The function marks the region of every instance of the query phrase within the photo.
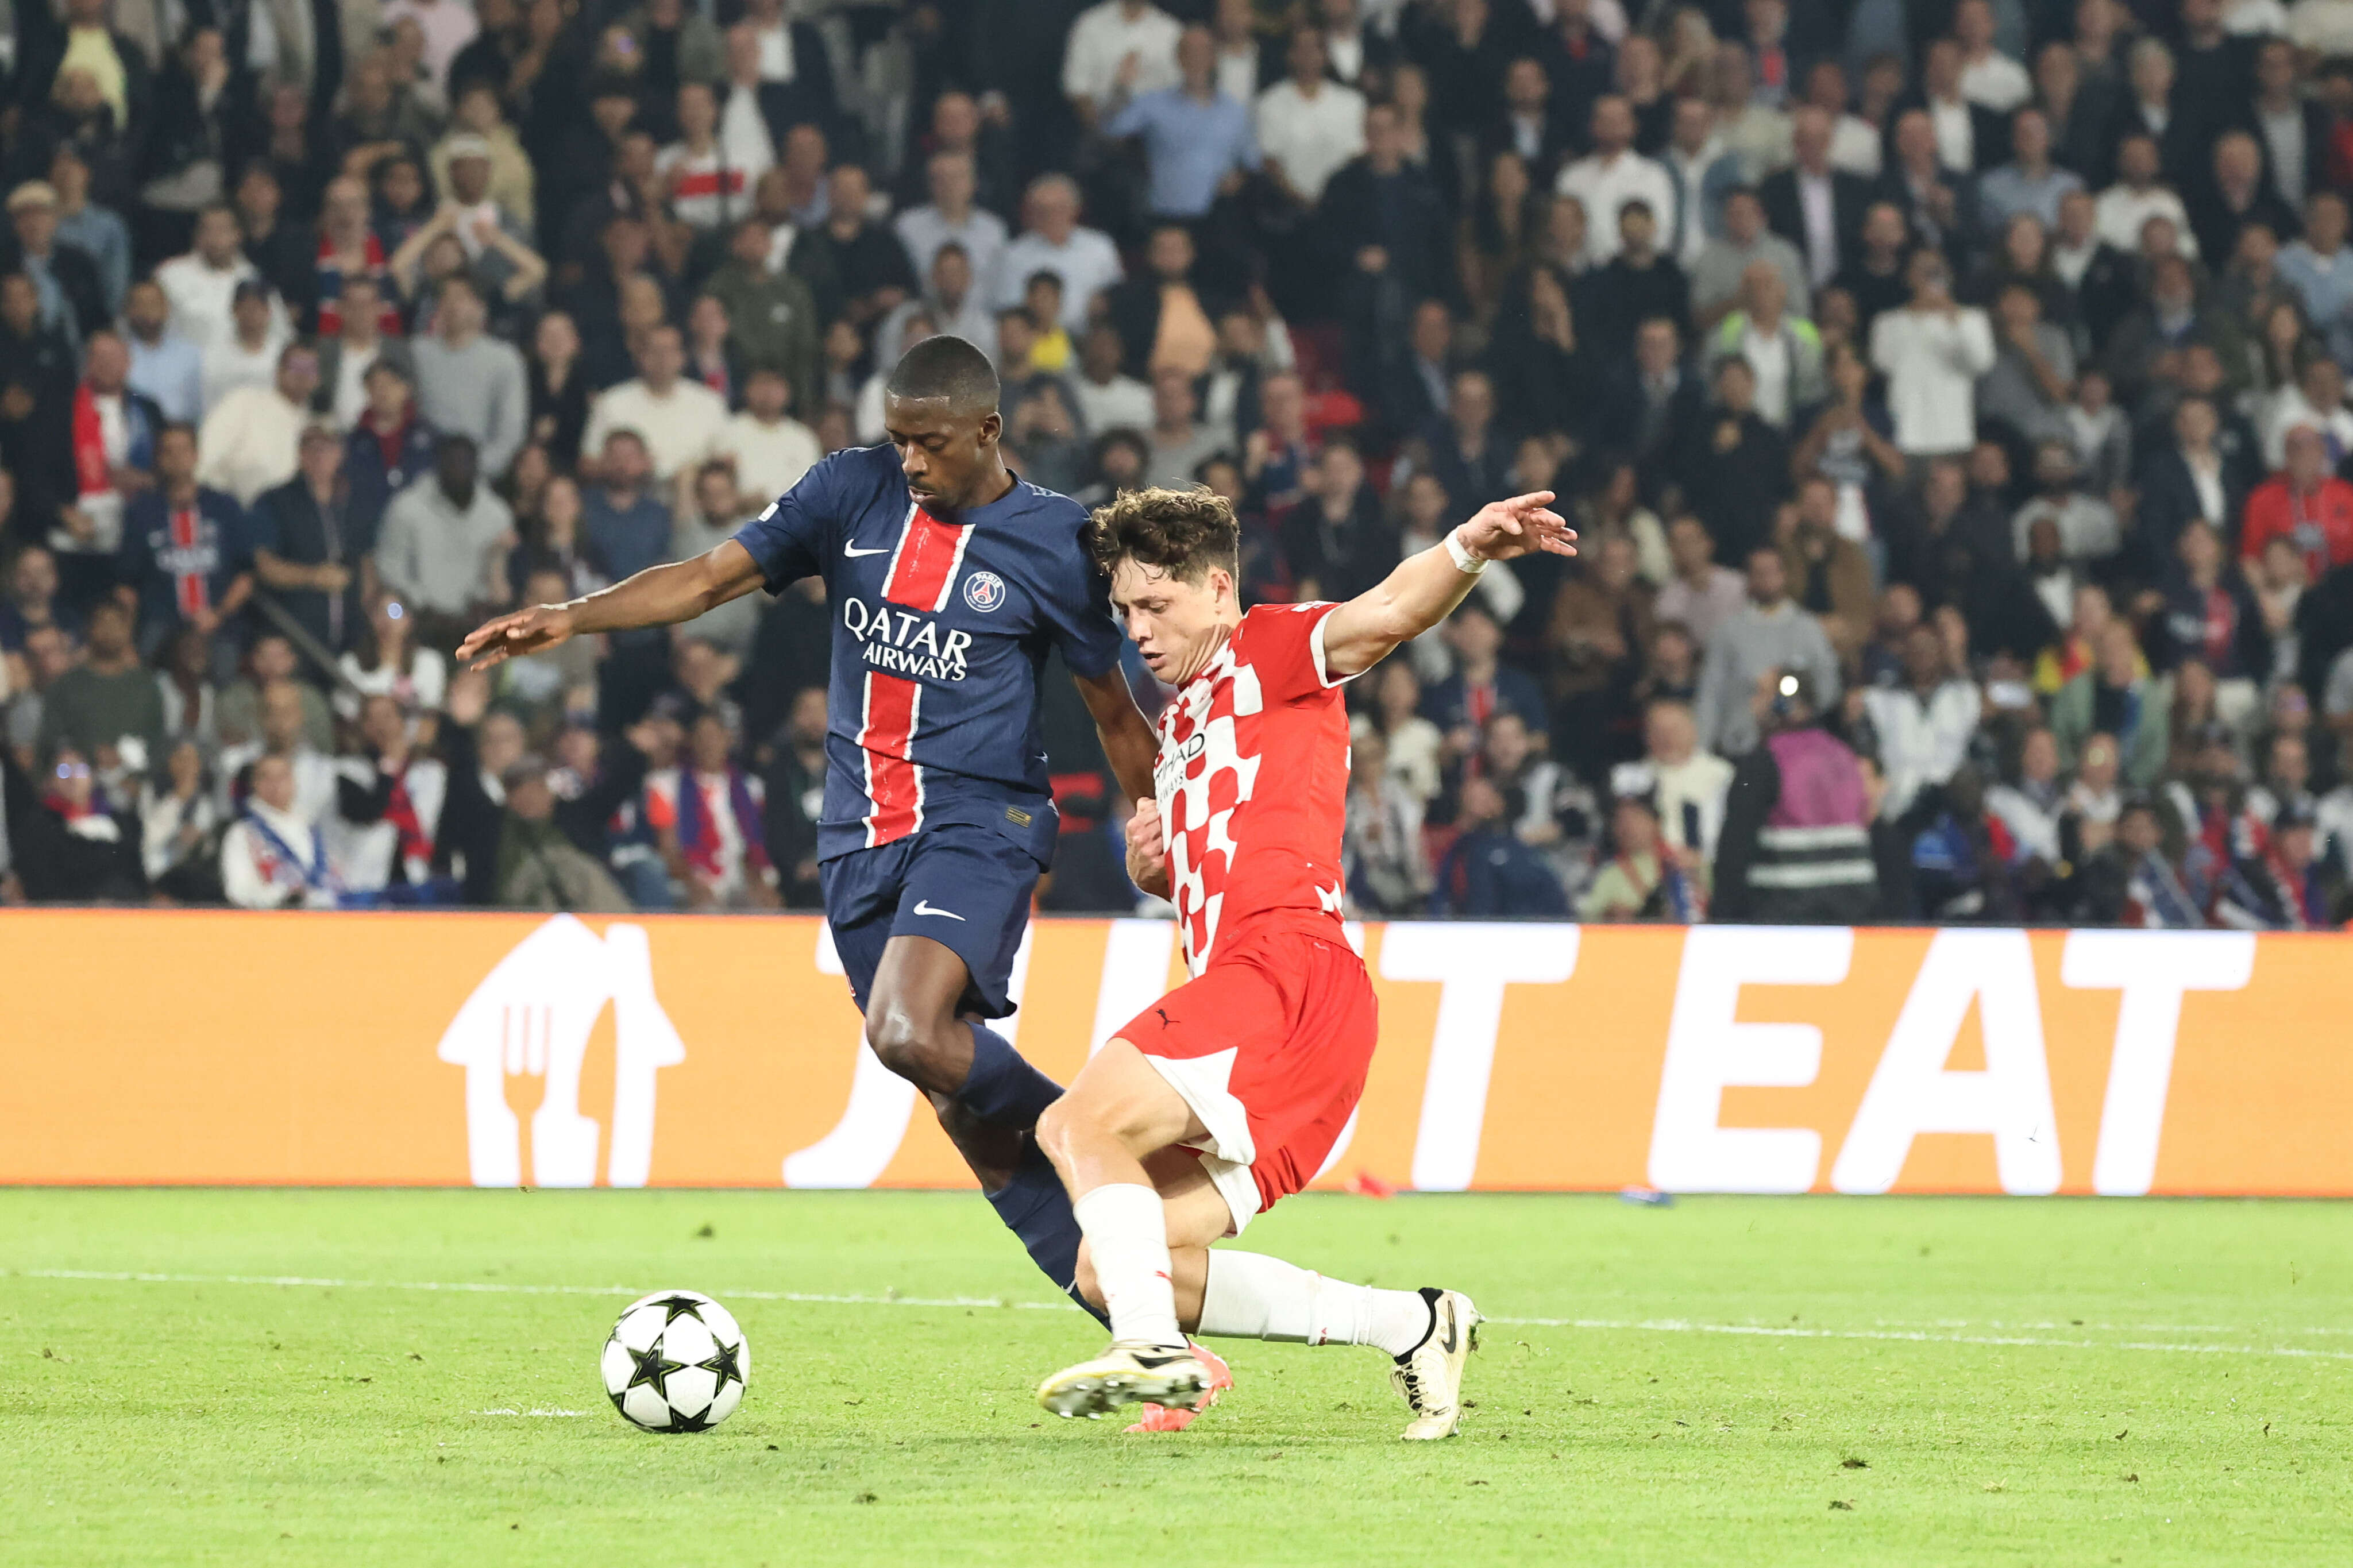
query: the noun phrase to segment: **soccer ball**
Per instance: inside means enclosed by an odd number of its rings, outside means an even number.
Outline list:
[[[644,1430],[667,1433],[705,1430],[728,1417],[740,1405],[750,1368],[748,1344],[733,1317],[713,1299],[692,1290],[659,1291],[634,1302],[622,1312],[601,1352],[600,1367],[607,1394],[624,1418]]]

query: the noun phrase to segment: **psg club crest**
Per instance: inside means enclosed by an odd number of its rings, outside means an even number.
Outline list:
[[[967,605],[976,611],[983,613],[994,612],[1006,601],[1007,590],[1004,580],[993,572],[979,569],[967,575],[964,584],[963,595]]]

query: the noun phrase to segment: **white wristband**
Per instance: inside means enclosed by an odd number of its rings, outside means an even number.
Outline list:
[[[1483,572],[1490,563],[1486,558],[1474,555],[1460,542],[1459,529],[1444,536],[1443,544],[1457,569],[1467,574],[1476,575]]]

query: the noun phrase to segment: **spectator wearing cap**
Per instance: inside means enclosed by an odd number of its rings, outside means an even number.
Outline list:
[[[85,251],[58,238],[58,194],[47,181],[29,181],[12,190],[5,204],[14,240],[5,261],[34,278],[41,295],[43,323],[63,331],[69,342],[78,347],[84,336],[111,318],[98,265]]]
[[[452,235],[463,251],[469,270],[484,290],[511,301],[522,298],[546,276],[545,262],[525,244],[526,219],[498,200],[492,191],[493,165],[491,142],[478,134],[452,135],[444,144],[448,170],[443,204],[426,228]],[[397,278],[402,272],[397,256],[386,263]],[[404,249],[417,242],[413,235]]]
[[[513,127],[504,121],[498,86],[478,79],[456,87],[451,128],[427,156],[436,188],[446,197],[456,197],[450,171],[459,147],[480,144],[490,165],[486,198],[528,230],[537,216],[536,172]]]
[[[232,306],[238,284],[259,280],[259,269],[242,254],[240,227],[233,208],[216,202],[197,213],[191,250],[159,265],[153,276],[170,301],[172,328],[203,352],[231,337],[235,330]],[[281,312],[278,317],[278,329],[285,326]]]
[[[287,343],[278,354],[273,383],[264,385],[242,385],[213,403],[199,434],[200,479],[230,493],[242,505],[250,505],[263,490],[285,482],[296,473],[301,434],[319,384],[317,355],[306,343]]]
[[[481,482],[475,443],[463,434],[444,433],[438,441],[433,472],[413,480],[387,507],[375,555],[379,579],[400,596],[417,624],[418,639],[429,646],[450,647],[489,610],[510,600],[505,564],[515,542],[512,514],[504,502]]]
[[[529,423],[528,378],[522,356],[512,345],[485,334],[486,311],[479,286],[460,273],[443,281],[431,334],[417,337],[411,345],[417,370],[416,392],[420,416],[438,432],[468,437],[484,473],[502,475],[522,445]]]
[[[248,518],[248,536],[256,576],[289,615],[329,653],[341,655],[356,641],[363,601],[360,565],[373,552],[376,519],[357,517],[343,473],[345,440],[332,425],[315,418],[306,425],[301,436],[298,475],[260,495]]]

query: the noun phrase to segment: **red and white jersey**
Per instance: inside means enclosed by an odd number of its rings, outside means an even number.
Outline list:
[[[1171,883],[1189,972],[1200,975],[1225,938],[1268,922],[1338,935],[1343,906],[1342,847],[1349,765],[1349,721],[1338,685],[1326,668],[1322,636],[1335,604],[1316,603],[1251,608],[1208,665],[1179,689],[1160,719],[1155,787],[1168,844]]]

